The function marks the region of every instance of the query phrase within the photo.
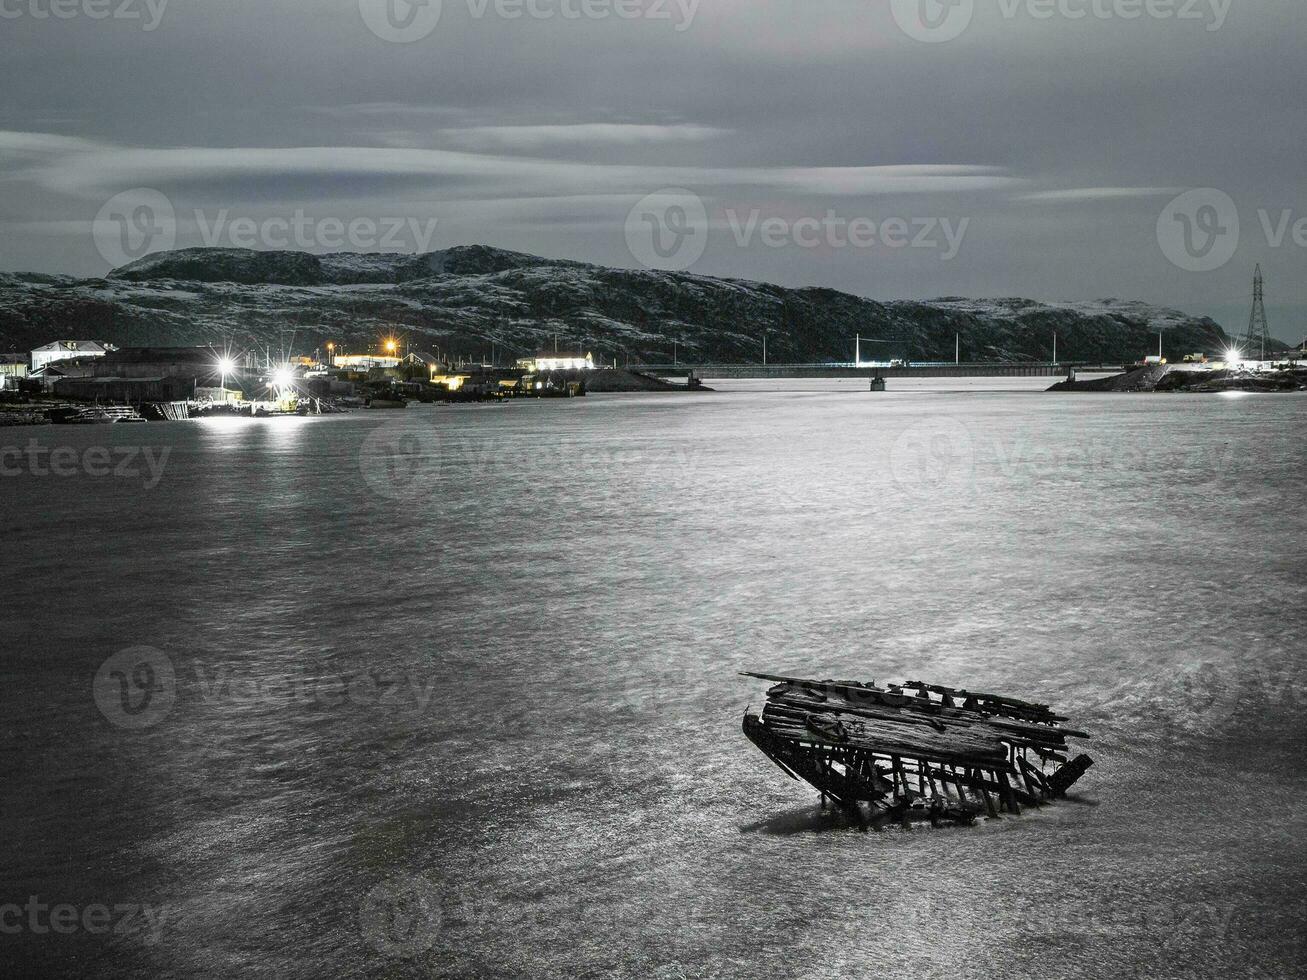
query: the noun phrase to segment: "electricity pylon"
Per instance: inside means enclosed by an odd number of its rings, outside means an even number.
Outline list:
[[[1243,341],[1244,356],[1250,356],[1250,352],[1256,347],[1260,346],[1260,360],[1265,360],[1269,337],[1268,324],[1264,304],[1264,284],[1261,267],[1257,264],[1254,282],[1253,303],[1248,330]]]

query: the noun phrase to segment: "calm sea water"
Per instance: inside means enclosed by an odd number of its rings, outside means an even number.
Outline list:
[[[851,384],[735,384],[715,393],[415,409],[335,417],[0,431],[3,515],[3,857],[0,970],[9,975],[373,977],[1282,977],[1299,975],[1306,955],[1307,822],[1304,818],[1307,400],[1300,397],[1080,396],[922,385],[872,395]],[[789,780],[741,736],[740,716],[766,686],[737,676],[744,669],[882,680],[918,678],[1048,700],[1094,732],[1095,766],[1064,805],[970,829],[858,834],[819,812],[813,791]]]

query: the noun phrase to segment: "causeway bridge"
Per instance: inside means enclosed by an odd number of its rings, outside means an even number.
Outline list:
[[[877,376],[886,378],[1034,377],[1065,377],[1071,369],[1078,373],[1120,373],[1125,370],[1123,365],[1096,365],[1062,362],[1013,362],[915,363],[888,365],[867,363],[858,364],[848,363],[787,364],[659,364],[629,365],[630,370],[666,378],[693,377],[699,379],[762,379],[871,378]]]

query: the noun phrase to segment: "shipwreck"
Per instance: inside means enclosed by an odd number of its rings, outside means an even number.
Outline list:
[[[1067,720],[1042,704],[913,681],[879,687],[873,682],[813,680],[759,673],[742,675],[773,682],[760,715],[745,710],[743,733],[787,775],[817,788],[823,808],[830,804],[842,809],[854,826],[877,829],[890,823],[973,824],[980,817],[999,818],[1001,813],[1020,814],[1023,806],[1040,806],[1064,795],[1093,763],[1085,753],[1071,757],[1066,739],[1088,739],[1088,734],[1062,727]]]

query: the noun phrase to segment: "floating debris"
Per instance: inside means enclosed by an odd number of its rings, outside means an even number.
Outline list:
[[[746,711],[742,722],[745,735],[789,776],[809,782],[820,792],[823,808],[829,799],[863,830],[897,822],[907,828],[913,820],[970,825],[981,815],[998,819],[1001,810],[1019,815],[1022,805],[1037,806],[1063,796],[1093,763],[1087,754],[1068,759],[1067,738],[1088,739],[1088,734],[1060,727],[1064,719],[1045,705],[914,681],[878,687],[872,682],[812,680],[749,672],[743,675],[773,682],[761,715]]]

